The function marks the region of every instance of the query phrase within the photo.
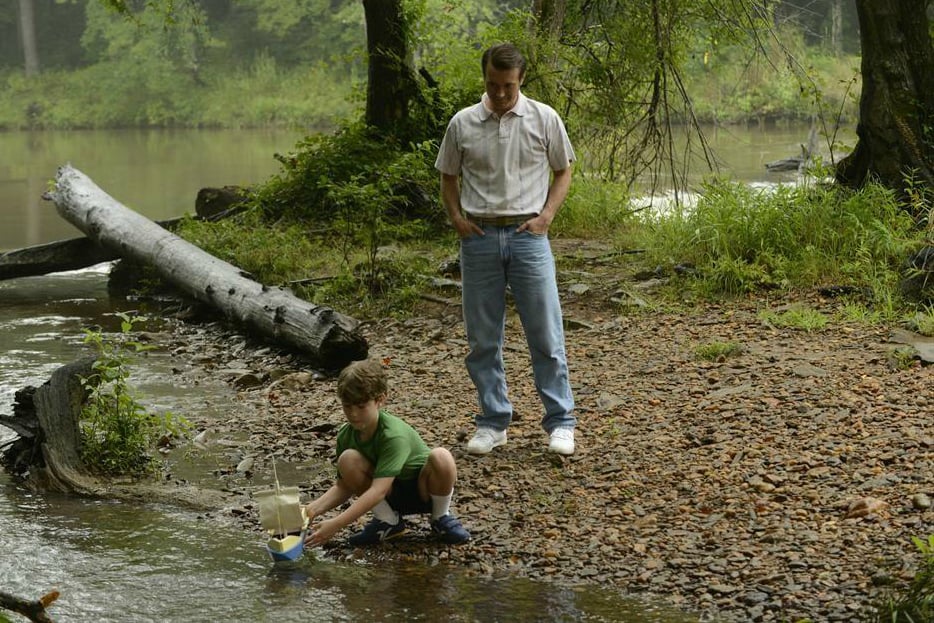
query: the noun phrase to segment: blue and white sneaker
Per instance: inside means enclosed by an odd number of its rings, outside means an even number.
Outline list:
[[[468,531],[464,528],[459,520],[451,514],[447,514],[437,519],[431,521],[431,528],[433,533],[438,536],[443,543],[457,545],[469,541],[471,537]]]
[[[374,545],[400,537],[408,531],[404,521],[401,517],[399,522],[395,525],[373,518],[367,523],[362,531],[349,537],[346,541],[353,546],[361,546]]]

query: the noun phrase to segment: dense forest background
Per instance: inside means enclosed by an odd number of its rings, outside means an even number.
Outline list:
[[[631,183],[647,172],[683,187],[692,162],[716,171],[716,160],[704,138],[703,124],[808,120],[831,154],[841,125],[857,125],[858,144],[844,160],[831,163],[838,181],[855,188],[874,178],[900,193],[918,181],[934,187],[930,158],[934,52],[931,42],[931,0],[810,0],[652,0],[643,4],[609,0],[539,0],[503,3],[481,0],[309,0],[286,3],[270,0],[1,0],[5,4],[0,55],[0,129],[131,127],[301,127],[311,135],[361,122],[370,130],[362,138],[402,153],[437,140],[452,112],[475,101],[483,86],[476,58],[488,44],[509,39],[525,50],[531,64],[522,89],[559,110],[578,144],[587,146],[581,161],[603,178]],[[675,126],[688,129],[687,144],[679,142]]]
[[[327,127],[361,107],[367,70],[365,4],[356,0],[204,0],[162,3],[127,2],[103,3],[99,0],[0,0],[0,84],[0,128],[149,126],[230,127],[277,125]],[[818,79],[821,96],[838,109],[851,89],[860,42],[855,3],[845,0],[795,0],[760,3],[769,10],[755,18],[768,20],[778,37],[736,36],[735,13],[685,5],[667,2],[669,36],[676,47],[681,76],[695,103],[692,114],[705,121],[768,120],[784,117],[806,118],[815,114],[814,93],[802,92],[802,74]],[[414,5],[412,62],[441,81],[460,58],[471,69],[482,41],[506,36],[523,37],[517,13],[560,8],[565,26],[559,34],[563,48],[554,55],[579,54],[575,67],[584,83],[602,81],[607,88],[631,84],[634,72],[652,69],[654,51],[645,37],[646,17],[616,2],[566,3],[478,0],[424,0]],[[581,94],[570,93],[545,71],[560,64],[539,51],[539,73],[531,75],[527,88],[557,105]],[[612,54],[606,54],[579,34],[598,25]],[[480,92],[479,72],[475,72],[472,98]],[[113,10],[113,5],[126,6],[133,19]]]

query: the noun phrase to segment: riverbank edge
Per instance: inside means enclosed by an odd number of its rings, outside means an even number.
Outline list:
[[[805,304],[831,315],[841,302],[814,296],[806,300],[748,298],[728,304],[701,304],[689,311],[622,314],[612,298],[616,282],[595,274],[586,295],[563,295],[579,420],[577,453],[568,459],[547,454],[536,414],[540,410],[515,316],[508,321],[506,358],[516,413],[507,445],[480,459],[466,454],[462,445],[471,433],[476,398],[462,367],[466,346],[457,305],[441,302],[427,303],[422,314],[409,320],[377,319],[362,323],[371,354],[390,368],[390,410],[411,422],[431,444],[450,447],[460,469],[453,510],[473,533],[473,542],[458,548],[440,547],[416,521],[413,539],[368,550],[349,550],[338,537],[322,553],[336,560],[403,561],[453,565],[479,575],[513,574],[562,584],[612,586],[625,595],[655,597],[705,621],[866,621],[882,591],[910,579],[919,559],[910,538],[934,532],[934,511],[911,506],[913,497],[934,492],[934,435],[930,424],[932,368],[920,366],[898,367],[890,328],[841,322],[815,333],[776,328],[759,320],[759,310]],[[238,391],[228,419],[193,423],[217,436],[246,439],[239,454],[254,456],[253,474],[270,474],[272,454],[278,463],[325,464],[333,460],[333,436],[342,419],[331,376],[308,369],[297,356],[251,340],[217,323],[206,327],[181,326],[167,348],[190,361],[189,380],[223,377]],[[215,512],[254,533],[259,531],[248,478],[239,487],[227,477],[223,486],[232,493]],[[739,355],[711,362],[697,361],[692,349],[711,340],[741,344]],[[323,492],[332,483],[332,470],[310,471],[301,486],[304,500]],[[868,513],[850,510],[859,504],[879,502]]]

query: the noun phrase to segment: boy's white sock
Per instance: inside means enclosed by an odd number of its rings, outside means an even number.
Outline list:
[[[453,489],[449,494],[443,496],[437,495],[431,495],[432,511],[432,519],[435,520],[449,513],[450,505],[453,493]]]
[[[391,525],[395,525],[399,522],[400,518],[399,514],[384,500],[381,500],[372,510],[373,516],[377,519]]]

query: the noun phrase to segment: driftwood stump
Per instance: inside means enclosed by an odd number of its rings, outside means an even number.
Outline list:
[[[93,356],[69,364],[57,369],[46,383],[36,389],[28,388],[17,393],[17,403],[12,417],[0,415],[0,424],[14,430],[20,436],[3,453],[2,462],[6,471],[23,479],[30,488],[38,490],[52,490],[67,493],[92,493],[96,488],[96,482],[88,473],[80,457],[80,434],[79,425],[81,410],[88,394],[81,384],[80,378],[92,375]]]

